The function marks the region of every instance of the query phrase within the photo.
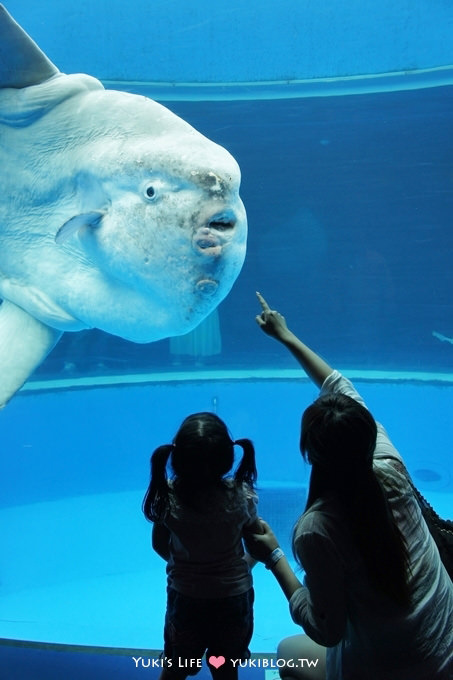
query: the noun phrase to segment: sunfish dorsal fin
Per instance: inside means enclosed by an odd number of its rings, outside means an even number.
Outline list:
[[[0,4],[0,88],[22,88],[41,83],[60,72],[30,37],[9,14],[4,6]]]

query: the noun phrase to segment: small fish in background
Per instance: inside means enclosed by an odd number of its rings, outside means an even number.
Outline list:
[[[210,314],[228,294],[241,269],[246,253],[247,219],[239,194],[240,172],[237,162],[224,148],[211,141],[169,110],[147,97],[106,89],[97,79],[85,74],[63,75],[0,4],[0,290],[0,407],[4,406],[57,343],[63,332],[97,328],[133,342],[147,343],[188,333]]]
[[[435,331],[432,331],[432,336],[443,342],[447,342],[451,344],[453,344],[453,338],[448,337],[442,334]]]

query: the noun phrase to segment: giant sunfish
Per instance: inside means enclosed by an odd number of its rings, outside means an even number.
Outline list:
[[[17,391],[65,332],[95,327],[131,341],[145,343],[186,333],[195,327],[226,297],[239,273],[245,257],[247,224],[245,211],[239,195],[240,175],[238,164],[224,148],[207,139],[175,114],[147,97],[107,89],[96,79],[86,74],[62,74],[0,4],[0,299],[0,407]]]

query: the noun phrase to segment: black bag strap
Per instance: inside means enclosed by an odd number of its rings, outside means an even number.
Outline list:
[[[400,459],[392,456],[385,457],[396,463],[395,468],[405,476],[412,490],[414,496],[420,508],[422,515],[437,546],[442,561],[452,581],[453,581],[453,521],[448,519],[442,519],[416,487],[413,482],[406,468]]]

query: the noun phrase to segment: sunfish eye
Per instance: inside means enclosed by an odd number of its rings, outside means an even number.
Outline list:
[[[156,197],[156,191],[153,185],[148,185],[145,189],[145,195],[147,199],[152,200]]]

